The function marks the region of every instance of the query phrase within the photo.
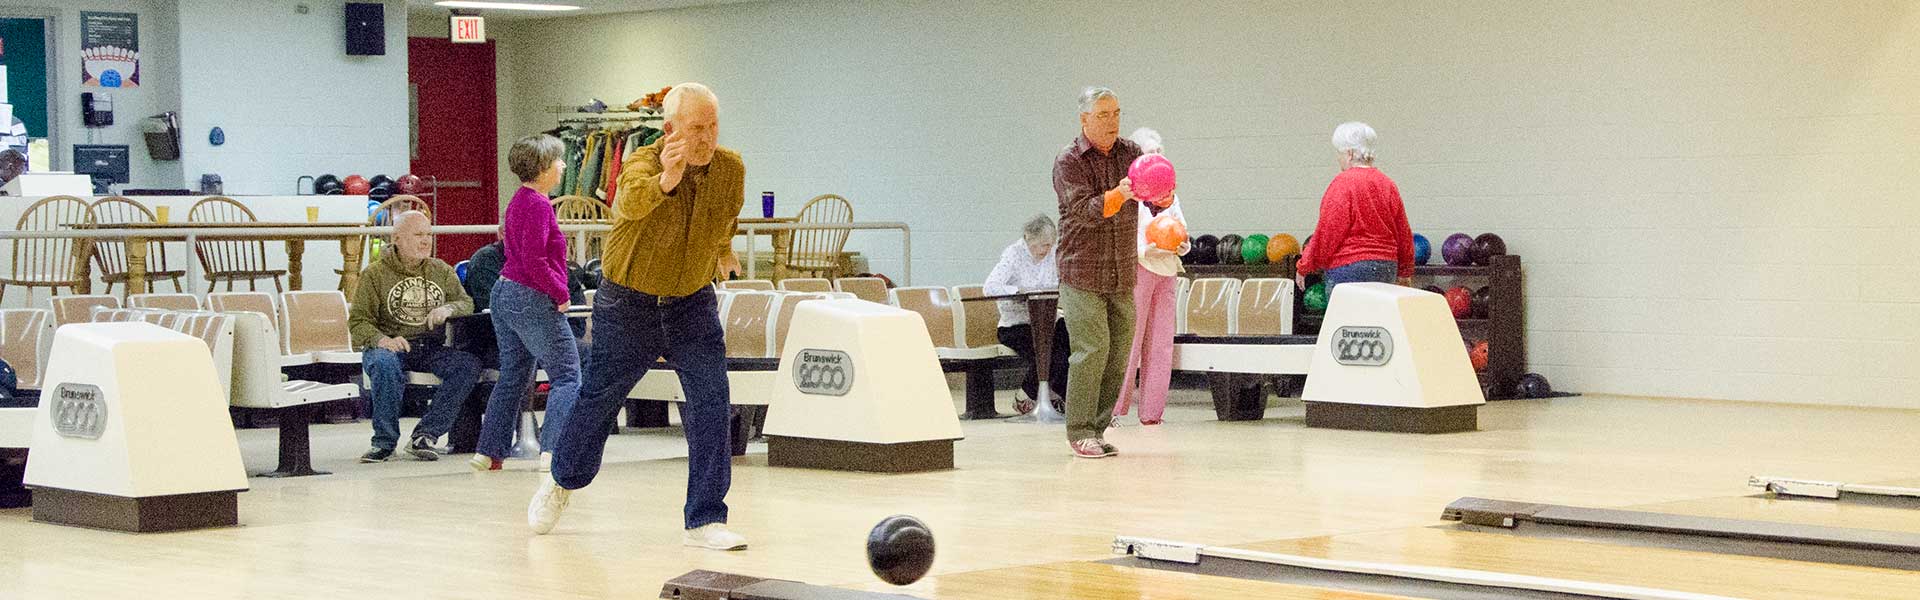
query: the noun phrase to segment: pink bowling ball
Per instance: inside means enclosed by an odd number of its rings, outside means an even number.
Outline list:
[[[1128,176],[1134,196],[1140,200],[1160,205],[1175,187],[1176,181],[1174,168],[1164,156],[1159,154],[1148,154],[1140,157],[1131,163],[1128,172]]]

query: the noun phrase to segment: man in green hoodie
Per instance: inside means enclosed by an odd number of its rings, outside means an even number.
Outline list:
[[[398,422],[409,371],[429,372],[441,380],[427,413],[415,427],[406,451],[422,460],[437,460],[438,452],[433,445],[449,428],[480,375],[481,363],[475,355],[446,347],[440,326],[450,317],[473,313],[473,303],[464,290],[453,267],[431,255],[432,241],[429,218],[423,212],[409,211],[395,217],[393,238],[380,259],[363,270],[351,307],[348,321],[354,346],[363,352],[363,368],[372,397],[373,433],[371,449],[359,459],[362,463],[382,462],[391,458],[398,440]]]

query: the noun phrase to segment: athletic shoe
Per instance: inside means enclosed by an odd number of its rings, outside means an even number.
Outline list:
[[[470,467],[479,472],[498,471],[503,470],[503,461],[500,459],[492,458],[480,453],[476,452],[472,456],[469,462]]]
[[[1026,396],[1024,392],[1017,392],[1015,394],[1014,407],[1016,412],[1021,415],[1026,415],[1032,413],[1037,406],[1037,402],[1030,397]]]
[[[439,451],[432,446],[431,440],[423,436],[413,437],[413,439],[406,448],[407,452],[419,460],[428,461],[437,461],[440,456]]]
[[[543,478],[540,486],[528,505],[527,512],[528,524],[536,534],[545,534],[551,531],[570,502],[571,490],[560,487],[550,478]]]
[[[1153,426],[1160,425],[1163,421],[1160,419],[1154,419],[1148,420],[1144,419],[1140,422],[1144,426]]]
[[[1117,448],[1114,446],[1108,443],[1102,438],[1095,438],[1095,441],[1102,451],[1104,456],[1114,456],[1118,454]]]
[[[747,541],[745,537],[728,530],[724,523],[712,523],[695,528],[686,530],[683,539],[683,545],[687,546],[726,551],[744,550],[747,546]]]
[[[539,454],[537,470],[535,471],[543,473],[550,472],[553,455],[547,452],[543,452]]]
[[[1082,458],[1095,459],[1104,458],[1108,455],[1097,440],[1090,438],[1088,439],[1078,440],[1070,443],[1070,447],[1073,452],[1075,457]]]
[[[387,461],[394,455],[394,450],[390,449],[376,448],[372,448],[359,458],[359,462],[364,463],[378,463]]]

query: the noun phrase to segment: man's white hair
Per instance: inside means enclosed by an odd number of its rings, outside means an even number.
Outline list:
[[[423,221],[423,225],[431,226],[431,222],[430,217],[424,212],[417,210],[407,210],[394,216],[393,221],[393,226],[397,228],[403,224],[411,221],[418,220]]]
[[[1144,154],[1154,154],[1161,153],[1163,149],[1162,137],[1156,130],[1142,126],[1129,134],[1128,139],[1138,145]]]
[[[1109,88],[1098,86],[1089,86],[1082,91],[1079,98],[1079,112],[1083,114],[1092,112],[1096,102],[1104,98],[1117,98],[1116,94]]]
[[[1371,164],[1375,157],[1374,145],[1376,140],[1376,133],[1370,126],[1361,122],[1347,122],[1336,127],[1332,136],[1332,142],[1336,150],[1349,154],[1356,163]]]
[[[670,122],[674,120],[689,94],[697,95],[707,100],[717,111],[718,105],[718,98],[711,89],[702,84],[694,82],[688,82],[673,86],[662,102],[662,115],[665,120]]]

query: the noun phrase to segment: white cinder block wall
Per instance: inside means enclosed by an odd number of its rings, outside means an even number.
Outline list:
[[[184,157],[179,165],[186,187],[197,189],[203,173],[219,173],[228,195],[292,195],[297,177],[325,173],[400,176],[408,171],[407,14],[402,1],[387,1],[385,17],[386,53],[382,56],[347,56],[344,48],[344,2],[304,0],[178,0]],[[210,145],[208,134],[214,125],[223,128],[227,142],[221,146]],[[309,13],[298,14],[297,6],[307,6]]]
[[[598,97],[617,104],[683,79],[706,81],[723,97],[722,142],[744,152],[750,192],[776,190],[785,215],[815,193],[840,193],[854,200],[859,220],[907,220],[915,229],[914,283],[955,284],[979,280],[1028,215],[1055,211],[1048,175],[1051,157],[1077,133],[1073,95],[1085,83],[1111,84],[1123,98],[1123,128],[1159,127],[1182,177],[1182,196],[1195,233],[1307,233],[1334,165],[1327,135],[1341,120],[1368,120],[1382,134],[1380,165],[1400,182],[1416,230],[1438,241],[1450,232],[1499,232],[1527,262],[1529,343],[1533,367],[1566,389],[1590,392],[1920,408],[1920,250],[1920,4],[1910,2],[1468,3],[855,2],[790,0],[635,14],[489,24],[502,40],[502,129],[528,133],[554,125],[537,107]],[[852,245],[898,274],[897,241],[882,234],[857,234]]]

